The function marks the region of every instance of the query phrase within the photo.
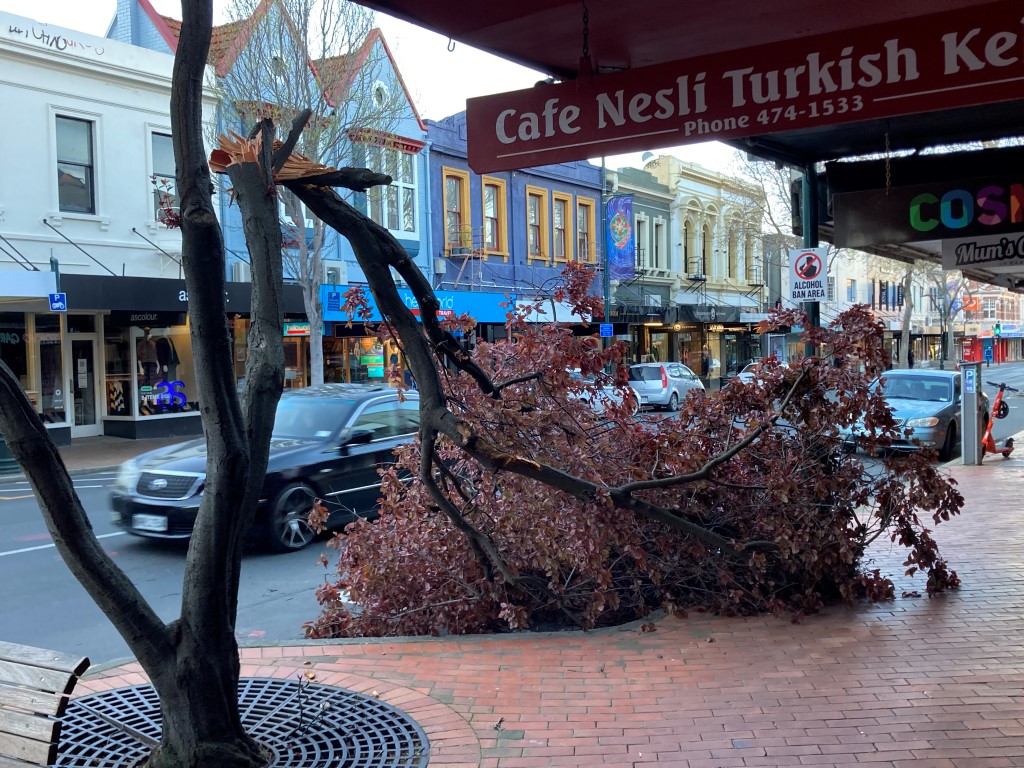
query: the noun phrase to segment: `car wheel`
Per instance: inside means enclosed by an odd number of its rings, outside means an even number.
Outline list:
[[[312,508],[316,495],[310,487],[302,483],[295,483],[286,486],[275,496],[270,506],[266,526],[266,543],[271,550],[278,552],[297,551],[307,546],[316,535],[308,521],[308,516]]]
[[[677,392],[672,392],[667,405],[666,410],[670,412],[674,412],[678,410],[679,404],[679,398]]]
[[[939,453],[940,460],[947,461],[951,459],[955,450],[956,442],[956,427],[955,422],[951,422],[947,430],[944,441]]]

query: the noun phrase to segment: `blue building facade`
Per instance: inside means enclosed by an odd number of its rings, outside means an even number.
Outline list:
[[[487,292],[526,300],[550,296],[567,262],[580,262],[596,270],[591,290],[596,296],[602,293],[600,246],[601,168],[588,162],[565,163],[486,175],[476,174],[468,167],[465,112],[437,121],[426,121],[430,148],[429,192],[433,220],[431,244],[435,288],[453,292]],[[505,333],[501,324],[482,323],[481,331],[489,338]],[[577,323],[578,319],[566,314],[559,317],[555,307],[555,320]]]

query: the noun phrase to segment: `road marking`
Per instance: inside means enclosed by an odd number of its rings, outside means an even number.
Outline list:
[[[37,551],[53,548],[56,546],[53,542],[49,544],[1,552],[0,553],[0,557]],[[124,532],[114,532],[111,533],[99,535],[95,538],[101,539],[125,535],[128,533]]]
[[[26,499],[33,498],[33,494],[27,494],[29,495],[9,496],[0,496],[0,500],[4,500],[6,501]]]

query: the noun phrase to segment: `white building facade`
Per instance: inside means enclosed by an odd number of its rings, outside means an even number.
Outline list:
[[[14,372],[56,441],[105,433],[142,437],[135,425],[158,416],[170,435],[179,431],[167,418],[179,418],[182,435],[193,432],[199,418],[189,404],[194,401],[194,375],[187,335],[165,329],[184,328],[187,302],[180,266],[181,232],[163,223],[176,206],[169,111],[173,57],[8,14],[0,14],[0,100],[8,114],[0,124],[4,171],[0,175],[0,357]],[[65,292],[66,306],[50,308],[49,293]],[[212,120],[216,100],[211,88],[204,105]]]

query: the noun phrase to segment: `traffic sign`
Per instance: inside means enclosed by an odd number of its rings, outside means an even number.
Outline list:
[[[60,292],[62,293],[49,293],[49,299],[50,311],[61,312],[67,312],[67,298],[66,293]]]
[[[968,367],[963,371],[964,381],[964,390],[965,394],[973,394],[977,392],[976,379],[976,370],[972,367]]]
[[[608,337],[612,337],[614,334],[613,328],[613,324],[609,323],[601,323],[599,327],[600,335],[603,338]]]

